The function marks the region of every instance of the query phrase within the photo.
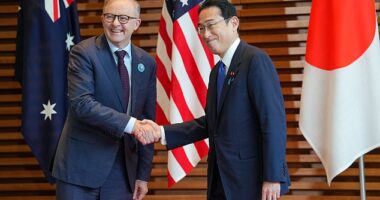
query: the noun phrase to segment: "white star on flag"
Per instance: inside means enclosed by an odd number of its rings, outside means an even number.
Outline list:
[[[70,51],[70,47],[74,45],[73,38],[74,40],[74,36],[71,36],[70,33],[67,33],[67,37],[65,43],[66,41],[66,47],[68,51]]]
[[[48,117],[51,121],[52,119],[52,114],[57,114],[57,113],[54,109],[55,105],[56,106],[55,102],[54,104],[50,104],[50,100],[49,99],[47,105],[45,104],[43,104],[44,110],[41,111],[40,114],[44,114],[45,115],[44,119],[45,121]]]
[[[188,3],[188,0],[180,0],[181,4],[182,2],[182,6],[183,8],[186,4],[187,7]]]

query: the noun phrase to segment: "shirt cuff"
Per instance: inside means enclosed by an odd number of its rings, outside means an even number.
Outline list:
[[[160,142],[162,145],[166,145],[167,144],[166,140],[165,133],[163,126],[160,126],[161,132],[161,137]]]
[[[125,133],[131,134],[133,130],[134,126],[136,122],[136,118],[132,117],[130,117],[130,119],[127,124],[124,130]]]

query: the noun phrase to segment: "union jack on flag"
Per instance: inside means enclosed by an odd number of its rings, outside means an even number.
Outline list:
[[[44,0],[44,4],[45,8],[46,11],[52,20],[54,22],[55,22],[61,17],[60,8],[60,3],[58,3],[62,0]],[[66,9],[67,8],[75,1],[73,0],[63,0]]]
[[[156,58],[157,64],[157,122],[161,124],[178,123],[191,120],[204,115],[204,109],[206,102],[207,87],[210,72],[215,63],[214,55],[205,47],[197,31],[199,4],[203,1],[199,0],[165,0],[163,6],[157,42],[157,54]],[[174,149],[168,152],[168,188],[177,182],[186,176],[208,152],[208,139]]]

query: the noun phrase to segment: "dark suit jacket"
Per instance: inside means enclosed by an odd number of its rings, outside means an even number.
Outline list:
[[[130,118],[126,113],[126,107],[124,102],[121,83],[116,64],[111,52],[105,36],[88,38],[72,48],[70,55],[68,72],[69,110],[67,119],[58,145],[53,168],[53,176],[60,180],[70,183],[93,188],[100,187],[106,179],[113,165],[119,146],[123,141],[125,148],[125,156],[129,181],[133,192],[136,179],[149,181],[154,150],[152,145],[143,146],[131,135],[124,133],[124,129]],[[132,57],[131,94],[131,115],[139,119],[155,119],[156,94],[156,67],[154,59],[142,49],[132,45],[131,51]],[[136,67],[142,63],[145,67],[144,72]]]
[[[224,84],[218,109],[216,103],[216,92],[217,66],[212,70],[210,76],[206,103],[205,116],[182,124],[169,125],[164,127],[167,144],[167,148],[171,149],[209,137],[208,170],[208,196],[213,185],[212,180],[215,162],[218,164],[221,179],[227,200],[261,199],[261,190],[263,181],[281,182],[281,194],[287,192],[290,182],[285,158],[286,142],[286,118],[284,108],[284,103],[278,78],[276,71],[269,57],[262,51],[242,41],[233,56]]]

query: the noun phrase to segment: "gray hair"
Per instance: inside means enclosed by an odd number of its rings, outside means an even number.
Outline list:
[[[135,5],[135,9],[137,13],[138,17],[140,14],[140,9],[141,11],[140,4],[135,0],[124,0],[127,1],[132,1]],[[105,0],[104,3],[103,8],[103,12],[104,10],[104,8],[112,1],[114,0]]]

